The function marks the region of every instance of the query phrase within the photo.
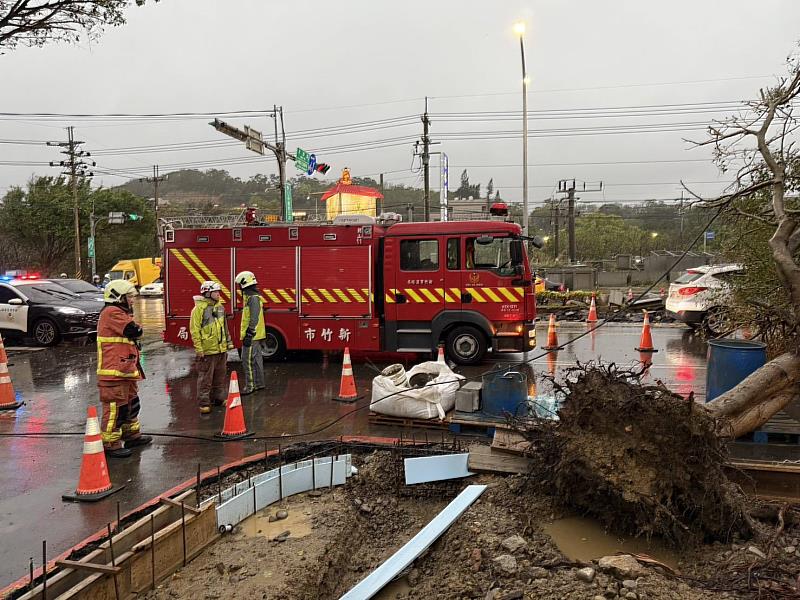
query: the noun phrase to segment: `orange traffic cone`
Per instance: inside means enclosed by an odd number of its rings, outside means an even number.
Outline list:
[[[444,348],[441,344],[438,348],[438,350],[437,363],[442,364],[446,364],[445,356],[444,352]]]
[[[642,332],[639,347],[634,348],[640,352],[648,352],[650,353],[659,351],[654,348],[652,339],[648,313],[645,309],[644,314],[644,318]]]
[[[595,323],[598,321],[596,305],[595,297],[595,293],[593,291],[591,298],[591,302],[587,319],[587,323]]]
[[[88,409],[82,460],[78,485],[74,494],[62,494],[62,500],[69,501],[81,501],[94,502],[106,497],[124,488],[124,484],[120,485],[111,485],[103,444],[101,438],[101,431],[96,407],[90,405]]]
[[[23,402],[17,402],[10,375],[8,370],[7,357],[4,347],[2,336],[0,336],[0,411],[7,410],[14,410],[22,406]]]
[[[247,431],[239,388],[237,371],[232,371],[229,386],[229,392],[226,404],[226,409],[223,427],[222,431],[213,437],[227,439],[238,439],[252,436],[254,434]]]
[[[343,402],[354,402],[360,398],[357,394],[355,381],[354,378],[349,350],[346,346],[344,353],[341,380],[339,393],[335,400]]]
[[[553,350],[557,349],[559,345],[557,336],[556,327],[556,317],[554,312],[550,314],[548,329],[547,340],[547,345],[542,349],[547,350]]]

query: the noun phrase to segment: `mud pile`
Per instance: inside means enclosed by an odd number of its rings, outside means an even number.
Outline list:
[[[523,432],[534,443],[537,460],[536,480],[544,479],[555,499],[564,505],[596,518],[612,530],[631,535],[658,536],[678,546],[703,542],[728,541],[734,533],[747,537],[752,533],[743,497],[724,475],[725,447],[715,433],[714,419],[700,406],[660,386],[647,386],[640,383],[636,373],[611,367],[590,366],[573,369],[561,389],[567,396],[556,424],[544,424]]]

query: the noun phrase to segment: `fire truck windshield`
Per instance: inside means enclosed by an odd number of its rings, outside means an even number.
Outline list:
[[[501,276],[511,276],[515,274],[515,267],[513,263],[511,250],[512,238],[506,237],[495,237],[488,244],[484,239],[473,238],[466,238],[466,269],[492,270]]]

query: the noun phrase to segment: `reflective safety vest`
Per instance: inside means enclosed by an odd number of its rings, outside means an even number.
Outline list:
[[[97,329],[97,348],[98,356],[97,377],[98,381],[112,381],[137,380],[142,378],[139,368],[139,349],[134,341],[124,336],[123,332],[126,326],[133,321],[134,317],[118,306],[108,305],[101,311]]]
[[[191,312],[190,323],[190,330],[195,351],[209,356],[225,352],[229,349],[233,349],[225,319],[224,307],[222,303],[202,296],[194,296],[195,306]]]
[[[252,297],[258,300],[258,319],[253,340],[260,340],[266,337],[264,313],[263,308],[263,300],[258,293],[252,295],[248,294],[243,294],[243,302],[244,304],[242,314],[240,332],[240,338],[244,339],[248,327],[250,322],[250,303]]]

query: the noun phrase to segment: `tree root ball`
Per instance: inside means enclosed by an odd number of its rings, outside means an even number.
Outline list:
[[[704,408],[660,386],[642,386],[636,372],[589,365],[571,370],[563,387],[557,385],[566,395],[558,422],[525,429],[524,434],[533,444],[533,452],[538,458],[533,480],[546,483],[561,503],[599,520],[612,530],[631,535],[656,536],[678,546],[701,542],[726,541],[736,532],[747,538],[752,534],[741,491],[727,480],[723,470],[726,453],[724,444],[715,433],[715,420]]]

